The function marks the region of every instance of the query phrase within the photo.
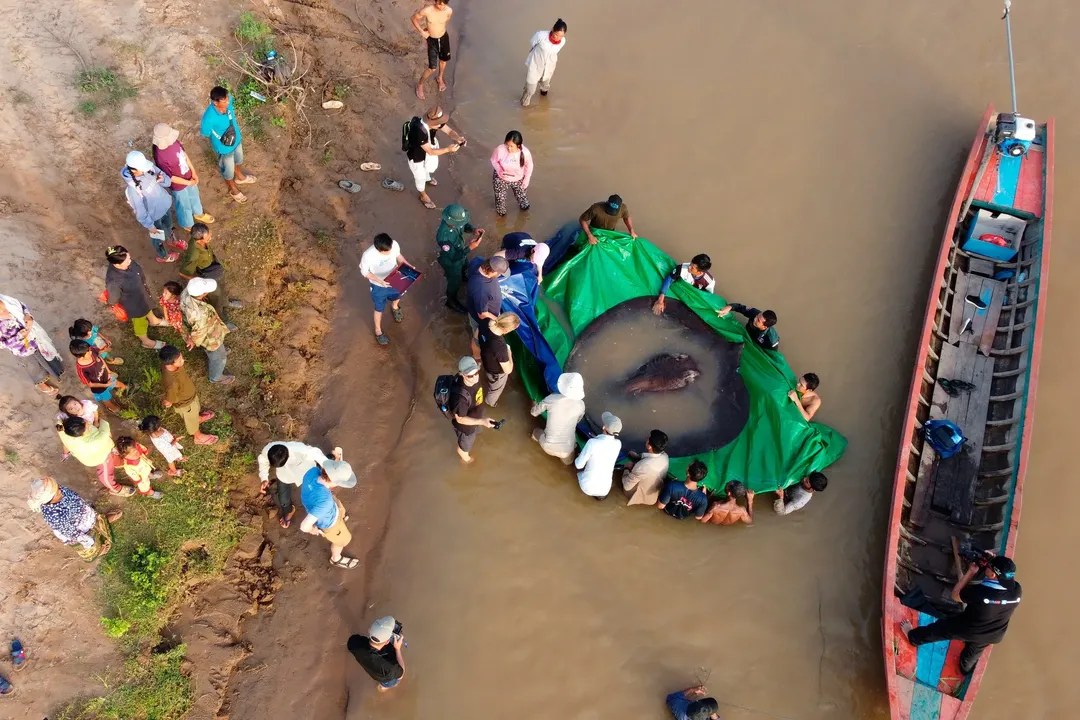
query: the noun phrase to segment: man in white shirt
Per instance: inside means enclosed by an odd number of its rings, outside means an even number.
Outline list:
[[[399,307],[401,293],[386,282],[386,278],[403,265],[410,265],[401,253],[398,243],[385,233],[380,233],[375,236],[373,245],[363,252],[359,266],[363,275],[370,281],[374,310],[374,330],[377,342],[384,346],[389,344],[389,340],[383,333],[381,324],[383,311],[389,301],[394,322],[401,323],[403,316]]]
[[[559,17],[551,31],[540,30],[531,39],[531,48],[526,60],[527,73],[525,86],[521,100],[521,106],[528,106],[538,87],[542,96],[546,96],[549,91],[551,78],[555,70],[558,54],[566,44],[565,36],[567,31],[567,24]]]
[[[602,417],[602,433],[586,442],[575,462],[578,472],[579,486],[584,493],[599,501],[605,499],[611,489],[613,472],[621,449],[621,441],[617,438],[622,429],[622,420],[609,412],[603,412]]]
[[[284,528],[289,528],[296,509],[291,500],[291,486],[300,486],[306,472],[317,465],[321,467],[328,459],[321,449],[294,441],[272,441],[263,448],[257,460],[262,493],[266,493],[270,485],[269,472],[273,467],[278,485],[275,496],[279,509],[279,524]],[[336,447],[332,456],[337,460],[341,460],[341,451]],[[355,474],[352,479],[352,485],[342,485],[350,487],[355,484]]]
[[[826,490],[828,479],[822,472],[812,472],[799,483],[786,489],[777,491],[777,498],[774,502],[774,511],[780,515],[786,515],[798,511],[807,505],[812,498],[814,493]]]

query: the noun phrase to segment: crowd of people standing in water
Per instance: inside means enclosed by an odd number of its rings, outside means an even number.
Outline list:
[[[104,301],[117,320],[128,323],[141,346],[156,353],[161,369],[161,403],[178,417],[176,434],[166,428],[162,417],[148,415],[116,437],[105,414],[119,414],[124,362],[98,326],[84,318],[73,319],[67,350],[87,399],[59,392],[65,365],[62,353],[25,304],[0,295],[0,343],[20,361],[38,390],[57,399],[56,431],[60,452],[92,470],[109,495],[159,500],[165,496],[153,483],[184,473],[185,445],[213,446],[219,439],[201,428],[215,413],[203,407],[184,355],[198,347],[207,355],[207,382],[228,386],[236,379],[226,371],[231,310],[243,305],[227,293],[227,272],[213,251],[212,218],[202,207],[199,175],[173,127],[163,123],[152,128],[152,160],[137,150],[127,154],[121,174],[125,196],[159,263],[179,263],[177,276],[152,293],[135,253],[120,245],[107,248]],[[470,258],[485,237],[463,206],[453,203],[444,209],[435,236],[439,264],[446,278],[446,307],[469,317],[472,349],[445,383],[443,410],[453,426],[460,460],[470,464],[478,430],[502,424],[486,416],[484,406],[495,408],[515,366],[506,339],[521,323],[517,315],[503,312],[500,282],[515,262],[533,263],[540,282],[549,247],[524,233],[510,233],[491,256]],[[586,389],[580,373],[562,373],[553,392],[532,406],[532,416],[546,415],[545,425],[531,433],[543,452],[575,467],[580,490],[599,501],[608,497],[618,471],[628,505],[655,506],[671,517],[721,525],[752,522],[754,494],[738,481],[727,483],[723,494],[711,498],[701,487],[710,470],[700,459],[691,463],[683,480],[668,476],[667,434],[653,429],[643,448],[627,449],[622,466],[621,419],[603,412],[601,429],[577,452],[577,429],[585,414]],[[349,570],[360,562],[344,553],[351,540],[346,509],[334,491],[356,486],[357,478],[338,447],[329,452],[293,440],[267,442],[257,459],[261,490],[272,497],[282,529],[290,528],[295,515],[294,487],[306,512],[299,529],[328,541],[330,565]],[[89,562],[110,551],[113,524],[123,517],[121,509],[100,512],[76,492],[47,476],[31,482],[28,503],[60,540]],[[466,138],[448,125],[448,116],[437,106],[403,126],[402,148],[421,203],[428,208],[437,208],[427,190],[437,185],[438,157],[465,148]],[[200,128],[218,159],[218,170],[234,203],[248,202],[240,187],[258,182],[244,167],[242,132],[228,90],[214,86]],[[381,232],[363,254],[359,269],[370,284],[377,344],[390,344],[381,320],[388,305],[395,324],[402,322],[402,292],[390,276],[411,267],[398,242]],[[401,624],[391,616],[377,619],[366,636],[350,636],[347,648],[383,692],[401,683],[405,670]],[[528,193],[535,161],[520,132],[512,129],[490,155],[495,213],[504,217],[511,192],[522,212],[530,208]],[[439,91],[447,89],[443,73],[451,56],[447,25],[452,15],[449,0],[435,0],[414,15],[411,23],[427,42],[428,65],[416,86],[416,97],[424,99],[424,84],[436,71]],[[549,93],[558,55],[566,44],[567,25],[562,19],[531,37],[522,107]],[[594,230],[614,230],[621,221],[632,239],[638,238],[628,207],[617,194],[586,209],[578,220],[588,243],[598,243]],[[653,312],[664,313],[666,295],[673,283],[686,282],[705,293],[715,291],[709,256],[702,254],[674,268],[659,289]],[[733,303],[718,312],[743,314],[751,340],[769,351],[779,347],[776,313]],[[696,686],[667,696],[668,707],[677,719],[716,718],[717,702]],[[799,510],[828,483],[822,473],[812,473],[795,486],[778,492],[773,508],[782,515]],[[790,397],[808,421],[819,408],[817,375],[806,374]],[[12,649],[19,668],[27,657],[20,644]],[[439,147],[439,132],[455,141],[448,148]],[[158,328],[168,340],[149,338],[150,327]],[[0,677],[0,693],[10,694],[12,685]],[[131,484],[116,482],[119,467]]]

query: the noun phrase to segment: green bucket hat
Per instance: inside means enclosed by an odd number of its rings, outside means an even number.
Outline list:
[[[454,225],[461,226],[467,224],[470,218],[469,213],[464,207],[456,204],[451,204],[446,207],[442,214],[443,221]]]

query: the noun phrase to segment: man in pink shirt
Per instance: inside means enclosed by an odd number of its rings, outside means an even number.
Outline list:
[[[493,183],[496,212],[500,217],[507,215],[506,202],[509,191],[513,192],[521,211],[527,211],[530,207],[527,192],[534,166],[531,153],[523,144],[523,137],[519,131],[513,130],[506,135],[504,143],[495,148],[491,157],[491,163],[493,167]]]

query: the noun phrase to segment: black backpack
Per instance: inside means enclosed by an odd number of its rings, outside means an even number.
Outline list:
[[[436,406],[443,415],[448,419],[452,421],[455,415],[449,404],[451,399],[452,390],[456,377],[455,375],[439,375],[436,380],[433,394]]]
[[[402,152],[408,152],[410,148],[410,134],[411,126],[415,123],[419,123],[421,119],[417,116],[414,116],[411,120],[404,122],[402,126],[401,137]]]

